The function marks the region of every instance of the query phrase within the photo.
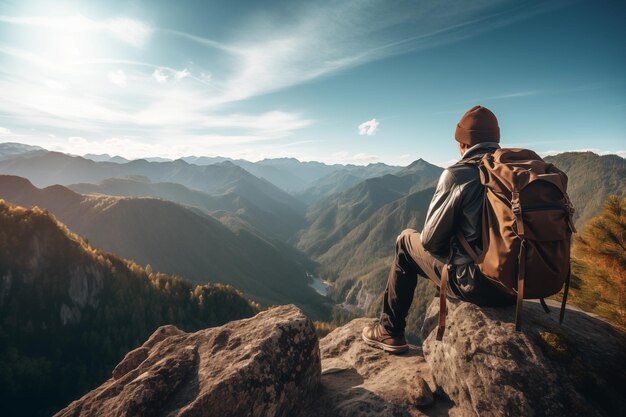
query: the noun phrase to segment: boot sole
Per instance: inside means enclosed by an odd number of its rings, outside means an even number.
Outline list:
[[[404,345],[397,346],[391,345],[366,337],[364,333],[362,333],[362,338],[365,343],[371,346],[379,348],[385,351],[390,353],[397,354],[403,353],[409,350],[408,344]]]

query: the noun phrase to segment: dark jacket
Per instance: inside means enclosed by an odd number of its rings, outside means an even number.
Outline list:
[[[477,254],[482,253],[482,213],[484,197],[484,188],[480,181],[478,169],[475,165],[465,163],[468,159],[496,151],[500,146],[494,142],[479,143],[467,150],[460,161],[444,170],[439,180],[436,190],[429,207],[421,237],[423,248],[444,263],[447,259],[452,248],[450,276],[450,288],[460,298],[480,304],[492,304],[491,299],[501,300],[502,298],[493,293],[494,288],[488,284],[470,257],[465,251],[455,237],[457,230],[461,232]],[[494,304],[502,304],[499,300]]]

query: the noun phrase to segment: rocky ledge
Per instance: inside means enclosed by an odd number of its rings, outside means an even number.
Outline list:
[[[283,416],[296,415],[317,397],[321,375],[318,340],[312,323],[296,306],[281,306],[260,313],[253,318],[231,322],[221,327],[211,328],[192,333],[186,333],[172,326],[161,327],[140,347],[130,352],[114,370],[112,378],[59,412],[57,417],[82,416],[205,416],[209,417],[242,416]]]
[[[479,416],[620,416],[626,409],[626,336],[600,319],[579,310],[568,309],[563,325],[558,324],[558,305],[553,305],[551,314],[547,314],[537,302],[524,302],[522,332],[514,332],[514,308],[481,308],[469,303],[449,302],[446,331],[442,342],[435,341],[439,307],[436,301],[429,306],[422,330],[424,355],[431,369],[435,382],[455,403],[462,415]]]
[[[625,409],[626,365],[626,337],[605,322],[583,312],[570,310],[562,327],[556,321],[556,311],[549,316],[535,303],[525,303],[523,332],[515,333],[512,325],[513,308],[487,309],[465,303],[449,302],[446,335],[441,343],[434,340],[439,302],[433,300],[422,329],[424,340],[423,347],[412,346],[406,355],[393,356],[364,344],[360,338],[361,330],[374,319],[357,319],[335,330],[319,341],[310,320],[295,306],[281,306],[263,312],[252,318],[193,333],[186,333],[172,326],[161,327],[140,347],[130,352],[113,371],[111,379],[59,412],[56,416],[162,416],[287,417],[541,416],[618,416]]]

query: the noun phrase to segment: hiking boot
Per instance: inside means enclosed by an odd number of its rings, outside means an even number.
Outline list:
[[[399,336],[395,337],[389,334],[384,327],[379,323],[363,328],[362,338],[366,344],[382,349],[387,352],[397,354],[405,352],[409,349],[409,347],[404,336]]]

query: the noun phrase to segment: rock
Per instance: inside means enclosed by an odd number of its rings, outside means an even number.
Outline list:
[[[294,305],[286,305],[265,311],[252,318],[231,322],[221,327],[211,328],[192,333],[185,333],[172,326],[161,327],[140,348],[130,351],[113,372],[114,377],[59,412],[56,416],[198,416],[297,416],[317,397],[321,378],[319,344],[312,322]]]
[[[374,321],[370,318],[360,318],[336,329],[320,340],[320,349],[322,360],[322,392],[316,404],[312,408],[311,416],[356,417],[412,416],[435,415],[443,408],[449,408],[450,404],[443,401],[436,407],[427,407],[434,402],[433,393],[434,381],[430,375],[430,370],[422,355],[420,348],[413,346],[405,355],[391,355],[365,344],[361,338],[362,329]]]
[[[125,357],[114,369],[112,373],[112,377],[117,380],[131,371],[137,368],[148,356],[150,352],[149,348],[145,346],[142,346],[128,353]]]
[[[437,342],[435,338],[439,308],[438,300],[434,300],[428,309],[422,331],[424,339],[423,348],[425,357],[432,370],[435,381],[457,405],[463,415],[490,416],[600,416],[621,415],[626,408],[626,336],[603,321],[584,312],[568,309],[563,325],[558,325],[558,305],[547,315],[537,302],[524,302],[522,333],[514,332],[514,307],[500,308],[482,308],[468,303],[449,301],[448,306],[447,325],[443,341]]]

